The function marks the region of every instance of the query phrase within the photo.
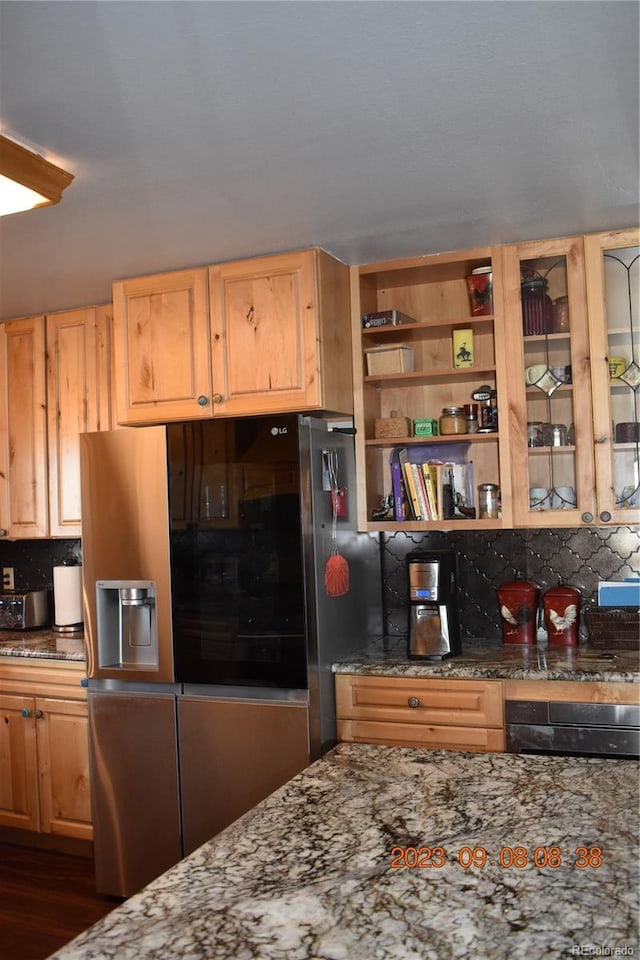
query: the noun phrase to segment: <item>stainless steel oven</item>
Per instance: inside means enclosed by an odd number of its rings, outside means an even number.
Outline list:
[[[506,701],[505,711],[507,751],[515,753],[543,753],[628,758],[640,758],[640,707],[636,704],[623,704],[518,700]]]

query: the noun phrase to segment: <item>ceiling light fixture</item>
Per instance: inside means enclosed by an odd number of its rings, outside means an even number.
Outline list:
[[[44,158],[5,136],[0,135],[0,216],[11,214],[57,203],[61,200],[62,192],[74,179],[73,175],[58,167]]]

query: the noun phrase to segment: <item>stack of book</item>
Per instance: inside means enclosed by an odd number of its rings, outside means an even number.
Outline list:
[[[395,520],[414,520],[437,521],[452,519],[461,515],[458,506],[473,507],[473,463],[462,459],[460,449],[454,449],[452,457],[446,447],[441,447],[437,457],[433,452],[417,446],[410,450],[404,447],[393,449],[391,457],[391,472]]]

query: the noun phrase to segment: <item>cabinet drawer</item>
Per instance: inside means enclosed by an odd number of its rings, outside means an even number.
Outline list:
[[[446,749],[476,752],[505,752],[504,733],[502,729],[475,727],[430,725],[426,723],[413,723],[349,720],[338,720],[338,739],[342,742],[362,742],[393,746],[426,747],[433,749]]]
[[[420,678],[338,675],[336,679],[337,716],[341,720],[357,720],[407,724],[413,727],[426,724],[448,727],[503,727],[502,681],[448,680],[435,680]]]

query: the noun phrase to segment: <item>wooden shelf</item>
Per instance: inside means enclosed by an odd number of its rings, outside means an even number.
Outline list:
[[[421,385],[431,382],[436,383],[441,382],[445,377],[449,381],[455,381],[466,382],[477,381],[488,375],[495,375],[495,365],[480,368],[451,368],[433,369],[429,371],[415,371],[408,373],[395,373],[372,375],[368,375],[363,378],[365,383],[378,383],[382,385],[400,385],[404,386]]]
[[[525,346],[532,343],[536,343],[550,341],[555,343],[562,342],[570,343],[571,338],[569,332],[563,332],[559,333],[551,333],[545,334],[524,336],[523,339]]]
[[[365,441],[367,447],[388,447],[417,446],[459,443],[479,443],[496,442],[499,438],[498,432],[488,433],[441,435],[433,437],[404,437],[369,439]]]
[[[391,334],[399,335],[405,333],[413,334],[438,330],[444,327],[451,330],[487,323],[494,323],[494,315],[467,316],[459,319],[435,319],[410,323],[366,328],[362,327],[362,335],[370,339],[379,336],[385,337]]]
[[[398,532],[473,530],[485,530],[502,529],[503,525],[501,519],[490,520],[457,518],[448,520],[436,521],[418,521],[414,520],[398,521],[379,520],[371,521],[367,524],[367,531],[372,532],[380,531],[389,533]]]
[[[529,454],[538,455],[543,454],[547,455],[552,454],[552,455],[570,453],[575,453],[576,449],[575,445],[564,445],[560,446],[544,446],[528,447],[527,449]]]
[[[635,452],[640,450],[640,442],[630,441],[632,442],[616,443],[613,444],[613,448],[614,452]]]
[[[568,394],[573,392],[573,385],[570,383],[566,383],[561,385],[550,395],[544,390],[534,385],[527,385],[525,388],[525,392],[528,397],[535,397],[538,399],[542,399],[546,398],[552,400],[559,395]]]

